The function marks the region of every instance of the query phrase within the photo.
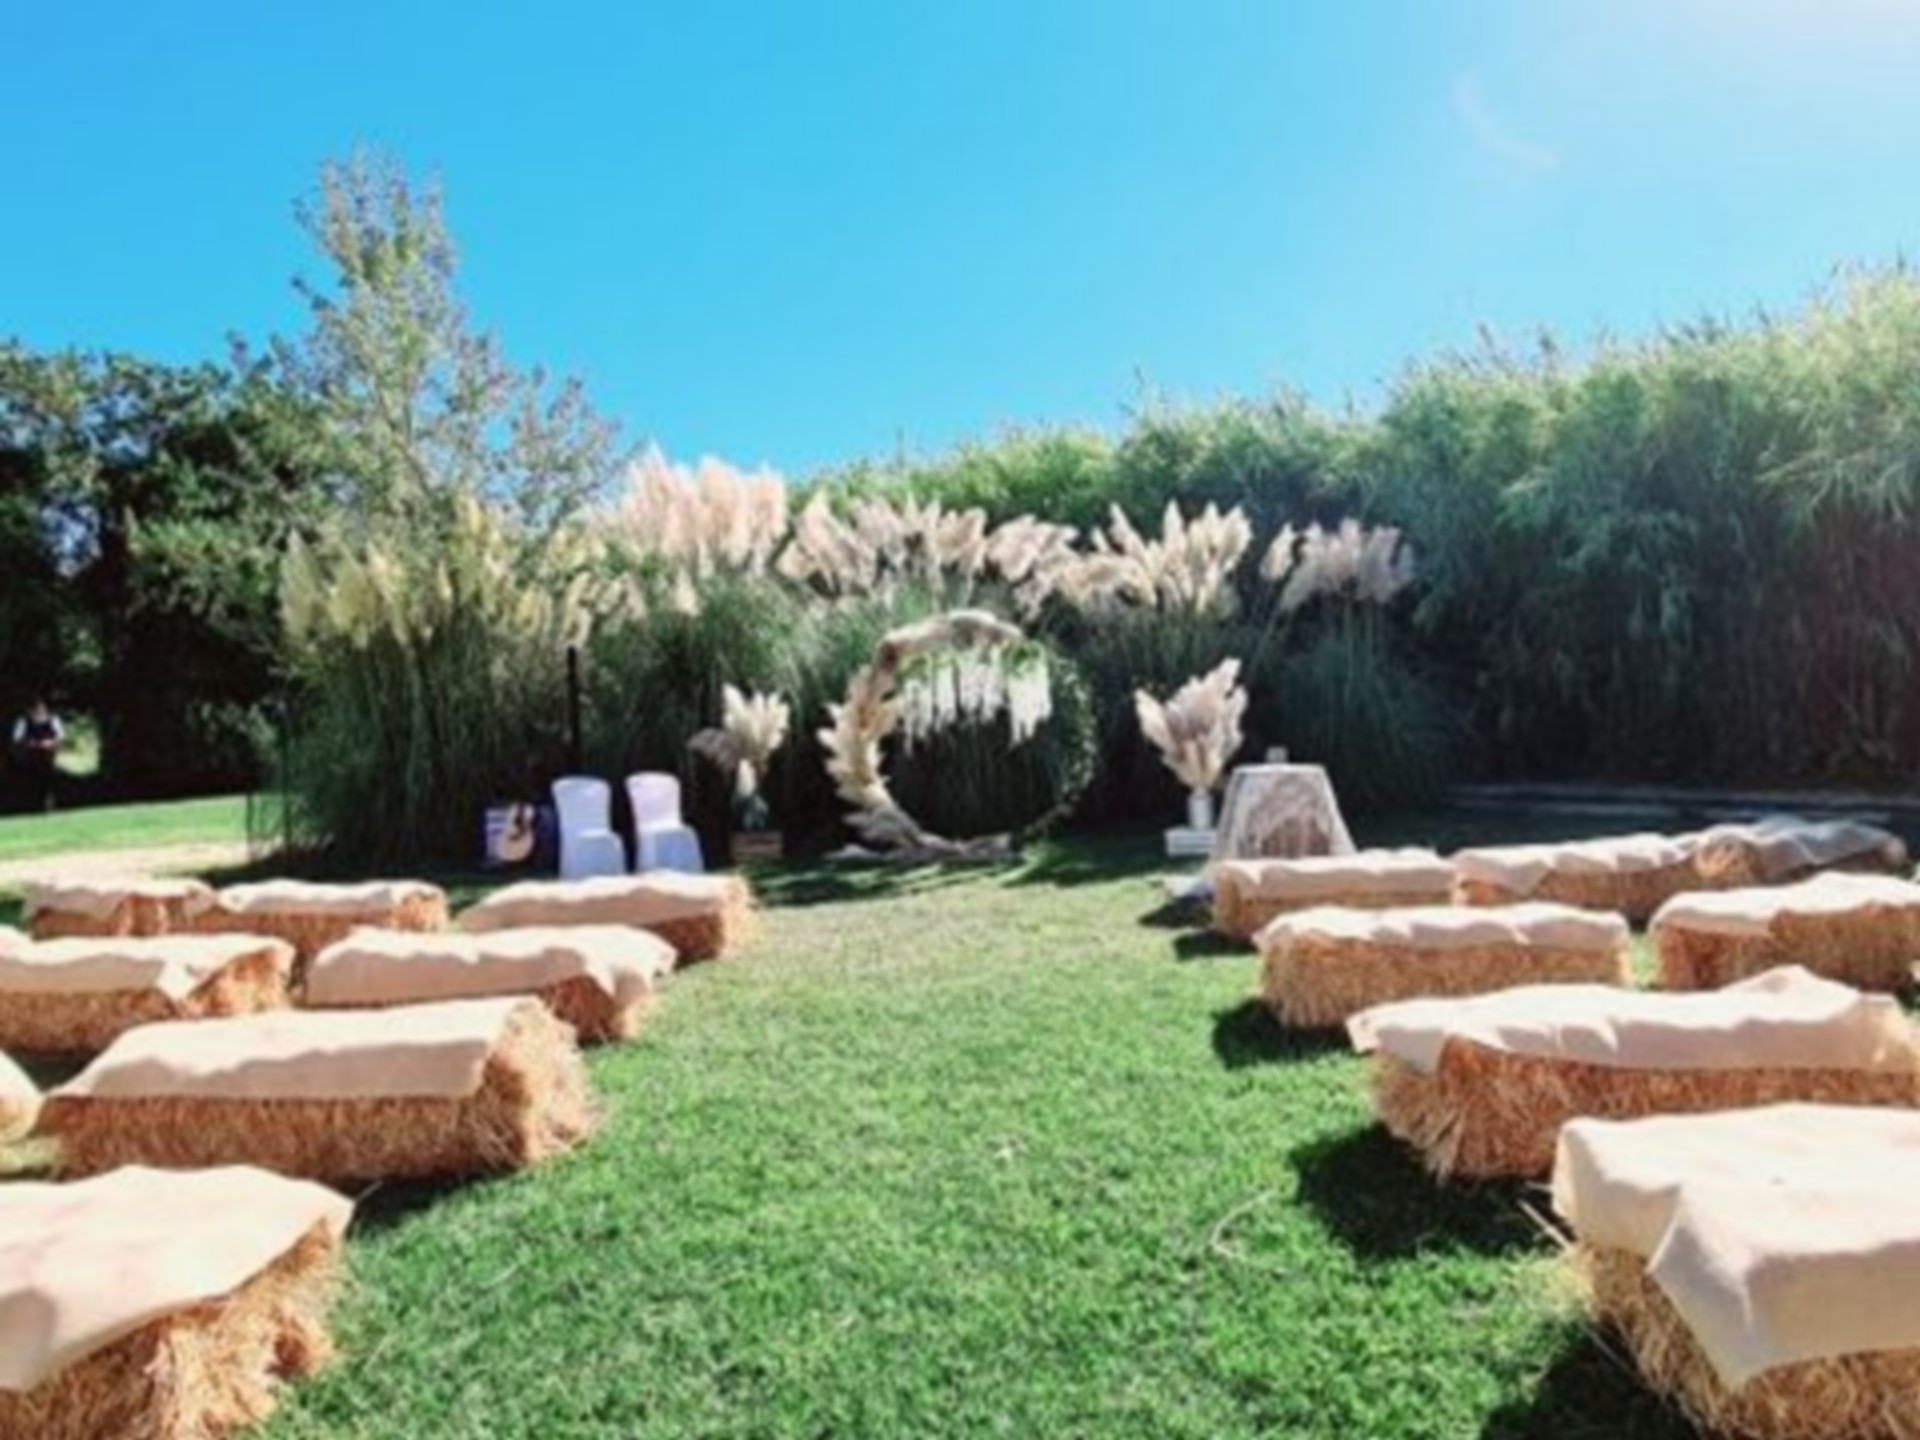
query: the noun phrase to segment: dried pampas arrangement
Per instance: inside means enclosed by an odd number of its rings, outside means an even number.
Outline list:
[[[1143,690],[1135,693],[1136,709],[1144,737],[1159,750],[1165,765],[1196,795],[1208,795],[1216,788],[1243,739],[1242,723],[1249,699],[1238,681],[1240,662],[1229,658],[1205,676],[1190,680],[1164,703]]]

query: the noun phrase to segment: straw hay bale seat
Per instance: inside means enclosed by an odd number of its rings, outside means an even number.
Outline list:
[[[1911,1200],[1920,1183],[1920,1117],[1905,1112],[1830,1106],[1787,1106],[1619,1123],[1576,1121],[1564,1130],[1554,1176],[1554,1204],[1579,1241],[1571,1255],[1596,1319],[1619,1332],[1650,1388],[1678,1404],[1705,1431],[1757,1440],[1909,1440],[1920,1431],[1920,1215]]]
[[[128,1029],[147,1023],[245,1014],[289,1008],[294,950],[283,941],[248,935],[169,935],[154,937],[75,937],[35,942],[0,957],[0,1047],[40,1054],[93,1054],[105,1048]]]
[[[1752,823],[1721,825],[1686,837],[1696,874],[1696,888],[1720,889],[1787,884],[1832,870],[1905,876],[1912,867],[1905,843],[1885,829],[1853,821],[1816,822],[1779,814]]]
[[[8,1142],[23,1136],[32,1128],[40,1100],[38,1088],[27,1074],[7,1055],[0,1053],[0,1142]]]
[[[326,1188],[244,1168],[177,1173],[131,1168],[73,1185],[11,1184],[0,1188],[0,1440],[224,1440],[270,1412],[280,1383],[317,1371],[332,1351],[324,1320],[336,1286],[338,1256],[352,1204]]]
[[[526,1167],[574,1146],[595,1122],[588,1078],[570,1031],[536,1000],[503,998],[365,1011],[309,1011],[146,1026],[127,1033],[74,1080],[47,1095],[35,1134],[55,1142],[60,1173],[86,1176],[131,1163],[186,1168],[242,1163],[329,1182],[499,1172]]]
[[[1692,1113],[1790,1101],[1905,1106],[1920,1104],[1920,1048],[1897,1003],[1786,967],[1720,991],[1695,994],[1652,994],[1599,986],[1530,986],[1478,997],[1398,1002],[1360,1013],[1347,1026],[1356,1049],[1374,1054],[1374,1110],[1390,1132],[1418,1148],[1436,1175],[1472,1178],[1545,1176],[1552,1166],[1559,1127],[1575,1117],[1625,1119],[1665,1113]]]
[[[192,931],[201,915],[213,907],[215,891],[202,881],[184,878],[115,877],[109,878],[40,879],[23,886],[23,912],[32,934],[41,940],[72,936],[153,936]]]
[[[1388,1002],[1421,997],[1475,995],[1531,983],[1629,984],[1629,927],[1621,918],[1541,902],[1497,909],[1442,906],[1373,911],[1327,906],[1281,915],[1255,937],[1263,957],[1263,996],[1284,1025],[1303,1027],[1339,1026],[1357,1012]]]
[[[1321,906],[1340,906],[1363,909],[1446,904],[1453,882],[1453,869],[1432,851],[1409,848],[1393,850],[1370,850],[1342,856],[1222,861],[1214,869],[1214,929],[1230,938],[1249,940],[1282,913]]]
[[[215,905],[199,917],[198,927],[204,931],[269,935],[291,943],[302,967],[323,949],[363,926],[422,932],[442,931],[448,927],[448,899],[438,887],[415,881],[379,881],[356,884],[328,884],[289,880],[278,880],[225,888],[218,893]]]
[[[757,923],[751,890],[744,878],[734,875],[698,875],[670,872],[654,872],[637,877],[604,877],[571,881],[527,881],[506,887],[461,912],[456,925],[467,934],[485,934],[513,928],[621,925],[648,931],[672,945],[682,963],[719,958],[750,937]]]
[[[1562,843],[1473,848],[1458,851],[1450,857],[1458,876],[1454,899],[1467,905],[1505,905],[1536,899],[1621,914],[1634,924],[1646,921],[1666,900],[1696,884],[1689,843],[1650,832]]]
[[[480,935],[362,930],[322,952],[307,969],[304,1002],[314,1008],[376,1008],[478,996],[527,995],[537,998],[574,1029],[582,1044],[631,1039],[655,1001],[657,989],[676,964],[675,950],[657,936],[622,925],[501,930]]]
[[[1911,986],[1913,965],[1920,960],[1920,885],[1888,876],[1829,872],[1791,885],[1684,894],[1665,904],[1652,920],[1660,986],[1676,990],[1717,988],[1786,963],[1797,963],[1814,972],[1862,989],[1897,991]]]

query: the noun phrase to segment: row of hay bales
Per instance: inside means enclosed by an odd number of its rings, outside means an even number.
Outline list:
[[[310,1373],[329,1353],[325,1316],[352,1207],[329,1185],[522,1169],[573,1147],[593,1131],[598,1106],[578,1046],[630,1038],[676,964],[725,954],[752,929],[752,894],[738,877],[651,876],[512,886],[465,911],[451,930],[445,894],[413,881],[337,887],[282,881],[216,892],[191,880],[41,885],[28,894],[29,936],[0,930],[0,1051],[93,1057],[75,1077],[42,1097],[19,1065],[0,1052],[0,1133],[51,1168],[59,1181],[0,1186],[0,1440],[96,1440],[108,1436],[215,1440],[263,1416],[279,1383]]]
[[[1223,867],[1221,928],[1237,930],[1259,906],[1272,911],[1254,937],[1263,954],[1263,995],[1284,1025],[1344,1025],[1355,1049],[1370,1057],[1374,1112],[1441,1179],[1547,1179],[1593,1314],[1621,1336],[1647,1382],[1715,1435],[1910,1440],[1920,1434],[1920,1215],[1909,1202],[1920,1173],[1920,1041],[1892,991],[1908,988],[1920,955],[1920,887],[1897,875],[1908,863],[1898,839],[1865,826],[1809,827],[1774,821],[1675,838],[1647,837],[1434,856],[1424,851]],[[1652,921],[1658,990],[1633,988],[1630,919]],[[1339,893],[1340,904],[1306,898],[1314,890]]]
[[[1552,844],[1467,848],[1443,858],[1434,851],[1411,848],[1293,861],[1249,860],[1220,863],[1214,873],[1214,925],[1227,936],[1248,941],[1279,914],[1314,906],[1509,905],[1533,900],[1619,914],[1634,924],[1645,923],[1669,900],[1686,893],[1781,885],[1834,869],[1903,874],[1911,865],[1903,841],[1881,828],[1850,821],[1812,822],[1781,816],[1674,836],[1646,833]]]

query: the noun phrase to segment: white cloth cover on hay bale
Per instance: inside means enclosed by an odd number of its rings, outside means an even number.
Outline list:
[[[647,932],[624,926],[576,926],[514,929],[480,934],[432,933],[363,929],[322,952],[308,967],[305,1002],[314,1007],[378,1007],[490,995],[527,995],[573,979],[588,979],[622,1008],[645,999],[676,964],[673,948]]]
[[[23,914],[29,923],[42,912],[59,912],[103,920],[128,900],[147,900],[176,906],[190,918],[212,907],[216,895],[212,887],[201,880],[186,878],[131,877],[101,877],[97,878],[35,879],[22,886]]]
[[[0,926],[0,958],[15,953],[24,948],[31,943],[28,936],[17,929],[6,926]]]
[[[1553,1182],[1554,1207],[1587,1246],[1625,1251],[1646,1262],[1648,1276],[1671,1301],[1723,1385],[1732,1391],[1778,1366],[1859,1354],[1920,1348],[1920,1213],[1912,1203],[1920,1184],[1920,1114],[1872,1107],[1787,1105],[1621,1122],[1577,1120],[1563,1127]]]
[[[75,937],[33,942],[9,951],[0,945],[0,998],[7,994],[76,995],[154,991],[173,1001],[181,1001],[232,964],[268,951],[275,953],[282,976],[291,975],[294,949],[280,940],[238,934],[143,937]]]
[[[1425,906],[1371,910],[1341,906],[1317,907],[1281,915],[1264,928],[1258,938],[1262,949],[1309,937],[1435,951],[1503,945],[1611,952],[1630,936],[1630,929],[1621,917],[1552,903],[1534,902],[1504,907]]]
[[[1638,992],[1605,986],[1569,985],[1528,986],[1476,997],[1401,1001],[1367,1010],[1348,1021],[1349,1036],[1357,1051],[1388,1055],[1422,1074],[1434,1074],[1448,1041],[1459,1040],[1517,1056],[1640,1070],[1837,1069],[1901,1072],[1920,1065],[1920,1049],[1898,1003],[1889,996],[1867,995],[1793,967],[1784,967],[1719,991],[1674,994]]]
[[[1303,907],[1330,898],[1354,895],[1376,895],[1385,900],[1405,900],[1415,904],[1444,900],[1454,877],[1452,867],[1432,851],[1414,848],[1365,850],[1351,855],[1220,862],[1218,873],[1231,875],[1249,897]]]
[[[1520,896],[1531,895],[1550,874],[1613,876],[1644,873],[1686,863],[1691,852],[1686,841],[1648,832],[1567,842],[1460,849],[1449,858],[1460,879],[1490,884]]]
[[[458,917],[457,928],[468,933],[485,933],[514,928],[592,925],[623,925],[654,932],[677,950],[680,964],[720,958],[751,934],[756,921],[751,887],[742,876],[726,874],[695,875],[660,870],[643,876],[553,882],[531,881],[510,886],[481,900]]]
[[[485,1066],[521,999],[505,998],[457,1001],[374,1011],[297,1011],[149,1025],[128,1032],[76,1077],[51,1095],[101,1099],[194,1099],[239,1102],[267,1100],[361,1100],[468,1097],[480,1089]]]
[[[1789,815],[1774,815],[1753,822],[1719,825],[1683,838],[1704,878],[1711,878],[1716,869],[1743,864],[1761,884],[1769,884],[1835,866],[1862,866],[1890,871],[1905,869],[1909,862],[1906,846],[1894,833],[1856,821],[1811,821]]]
[[[418,881],[377,881],[348,884],[321,883],[282,879],[229,887],[218,891],[217,907],[231,916],[295,915],[337,917],[382,916],[412,901],[445,901],[440,888]]]
[[[475,934],[515,928],[593,925],[623,925],[644,929],[677,921],[710,916],[739,901],[743,881],[728,875],[698,875],[665,871],[630,877],[601,877],[576,881],[525,881],[507,887],[484,898],[462,912],[455,923],[460,931]]]
[[[1827,872],[1790,885],[1753,887],[1730,890],[1687,892],[1669,901],[1653,916],[1652,927],[1655,932],[1668,927],[1743,938],[1767,938],[1779,917],[1835,918],[1879,907],[1920,912],[1920,885],[1885,875]]]
[[[230,1294],[259,1275],[321,1224],[344,1234],[353,1203],[326,1187],[246,1167],[174,1172],[132,1167],[72,1184],[16,1183],[0,1186],[0,1389],[23,1393],[154,1320]]]

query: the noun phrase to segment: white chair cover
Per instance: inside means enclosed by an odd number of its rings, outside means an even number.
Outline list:
[[[556,781],[552,788],[560,830],[560,876],[565,880],[626,873],[626,846],[611,824],[611,788],[606,781],[593,777],[566,777]]]
[[[627,788],[633,815],[636,841],[635,872],[669,870],[703,874],[704,858],[697,834],[683,820],[680,782],[674,775],[661,772],[643,772],[627,777]]]

